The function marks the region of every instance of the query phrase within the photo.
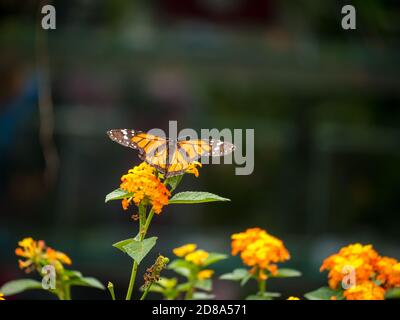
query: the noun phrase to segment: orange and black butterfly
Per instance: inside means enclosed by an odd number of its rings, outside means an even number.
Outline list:
[[[124,146],[139,150],[139,158],[155,168],[167,177],[179,175],[185,172],[189,165],[203,157],[212,156],[223,156],[232,152],[236,147],[231,143],[213,139],[205,140],[198,139],[194,140],[188,140],[179,138],[175,140],[167,139],[140,131],[136,131],[131,129],[114,129],[107,132],[110,139]]]

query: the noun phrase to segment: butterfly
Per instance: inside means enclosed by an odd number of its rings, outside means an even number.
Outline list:
[[[130,129],[113,129],[106,132],[110,139],[124,146],[139,150],[139,158],[143,161],[156,168],[159,172],[163,173],[166,178],[182,174],[186,171],[190,164],[205,156],[224,156],[234,151],[235,147],[232,143],[214,139],[204,139],[186,140],[186,138],[179,138],[174,140],[164,138],[144,132]]]

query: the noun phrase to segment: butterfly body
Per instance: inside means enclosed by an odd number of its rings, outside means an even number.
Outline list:
[[[213,139],[196,139],[192,140],[180,139],[168,139],[140,131],[129,129],[112,129],[107,132],[110,139],[126,147],[130,147],[139,151],[139,158],[154,167],[168,177],[179,175],[186,171],[189,165],[205,156],[223,156],[232,152],[236,147],[231,143]]]

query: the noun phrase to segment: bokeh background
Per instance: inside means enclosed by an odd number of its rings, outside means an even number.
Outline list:
[[[381,254],[400,258],[399,216],[400,202],[400,55],[400,3],[395,0],[323,1],[233,0],[53,1],[57,15],[56,30],[44,31],[40,28],[39,1],[1,0],[0,8],[0,284],[25,275],[18,268],[14,250],[19,239],[28,236],[45,240],[51,246],[69,254],[73,260],[73,267],[104,282],[113,281],[120,298],[124,296],[131,269],[131,260],[110,245],[135,234],[137,227],[118,202],[104,204],[104,196],[119,185],[120,175],[139,162],[136,152],[111,142],[105,134],[107,129],[124,127],[137,129],[168,128],[168,120],[177,120],[180,128],[255,128],[255,172],[248,176],[235,176],[233,165],[208,165],[201,169],[200,177],[187,176],[179,189],[209,191],[232,199],[232,203],[215,203],[192,206],[170,206],[154,219],[150,234],[159,236],[158,244],[142,266],[149,265],[158,252],[171,257],[173,247],[192,241],[208,251],[229,252],[231,234],[257,225],[283,240],[293,257],[285,266],[300,269],[304,277],[269,281],[269,290],[299,296],[326,283],[326,274],[319,274],[319,266],[325,257],[351,242],[372,243]],[[251,286],[240,289],[236,283],[215,281],[215,294],[218,299],[241,298],[256,288]],[[357,30],[346,31],[341,28],[341,7],[349,3],[355,5],[357,12]],[[74,298],[108,299],[108,293],[86,288],[74,288]],[[216,265],[218,275],[241,265],[239,259],[231,258]],[[29,292],[14,298],[50,298],[46,292]]]

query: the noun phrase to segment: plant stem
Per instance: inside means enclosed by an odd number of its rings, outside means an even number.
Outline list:
[[[153,209],[151,209],[144,224],[142,220],[144,219],[145,215],[141,214],[142,210],[139,206],[140,217],[141,223],[140,221],[139,240],[141,241],[144,239],[147,232],[149,226],[154,215],[154,213]],[[133,263],[130,280],[126,297],[126,300],[130,300],[131,298],[132,293],[138,267],[138,265],[136,261],[133,262]]]
[[[185,295],[184,300],[191,300],[193,297],[194,290],[194,286],[192,284],[191,286],[187,291]]]
[[[145,290],[140,299],[140,300],[144,300],[146,297],[152,285],[152,283],[150,283]]]
[[[155,210],[151,209],[145,223],[143,227],[143,229],[141,233],[141,237],[140,240],[142,241],[144,238],[146,234],[152,219],[154,215],[154,211]]]
[[[188,290],[187,290],[185,295],[184,300],[189,300],[193,299],[193,295],[195,290],[195,287],[197,276],[198,271],[194,272],[192,270],[192,275],[191,273],[189,280],[190,286]]]
[[[262,295],[266,292],[266,280],[259,279],[258,281],[259,289],[259,294]]]
[[[65,300],[71,300],[71,287],[68,285],[66,285],[64,291],[65,289]]]
[[[57,291],[55,291],[55,293],[57,296],[59,300],[65,300],[64,297],[64,293],[62,289],[61,291],[59,290]]]
[[[115,301],[116,299],[114,290],[114,286],[113,283],[109,282],[108,281],[108,285],[107,287],[113,300]]]
[[[141,232],[143,228],[143,224],[145,223],[146,217],[146,206],[140,205],[139,208],[139,231]]]
[[[133,263],[130,280],[128,289],[126,297],[126,300],[130,300],[131,298],[132,293],[134,284],[135,282],[136,275],[138,267],[138,265],[136,261],[133,262]]]

